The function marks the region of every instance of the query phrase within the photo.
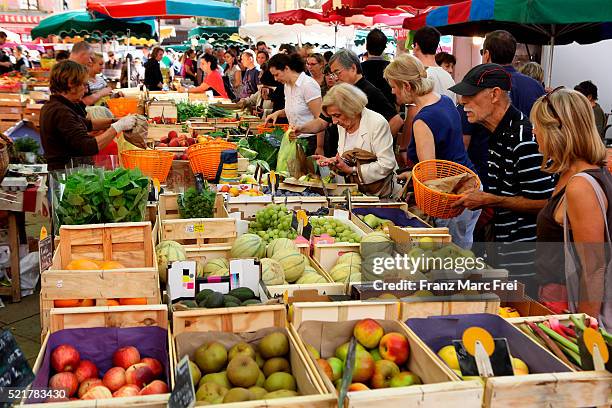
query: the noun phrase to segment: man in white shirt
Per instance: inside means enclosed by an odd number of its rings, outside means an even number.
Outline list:
[[[448,90],[456,84],[450,74],[441,67],[436,64],[435,57],[439,44],[441,34],[436,28],[429,26],[425,26],[415,32],[413,43],[413,55],[417,58],[424,64],[427,70],[428,77],[434,80],[434,91],[439,94],[448,96],[452,101],[456,103],[456,94]]]

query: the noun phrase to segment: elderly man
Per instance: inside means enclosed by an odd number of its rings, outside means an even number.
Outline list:
[[[87,67],[91,65],[93,61],[94,53],[92,46],[87,41],[82,41],[75,44],[72,48],[69,59]]]
[[[485,191],[478,191],[468,194],[456,202],[455,206],[462,206],[470,209],[487,208],[493,210],[491,222],[496,243],[512,243],[512,245],[500,245],[497,249],[497,266],[509,269],[511,276],[525,283],[528,292],[535,296],[537,292],[534,263],[537,213],[543,208],[554,189],[554,181],[552,176],[541,171],[542,156],[539,152],[537,143],[532,133],[532,127],[527,117],[512,105],[509,94],[511,87],[511,77],[502,66],[495,64],[481,64],[469,71],[461,82],[450,89],[459,96],[469,122],[482,124],[490,133],[488,144],[488,164],[487,179],[484,183]]]
[[[241,62],[245,69],[242,76],[242,86],[240,95],[239,95],[241,99],[246,98],[254,94],[258,91],[259,79],[259,71],[256,66],[256,56],[254,50],[246,49],[241,55]]]
[[[329,63],[332,74],[337,81],[341,83],[347,83],[355,86],[366,94],[368,101],[367,108],[382,115],[388,121],[393,137],[397,134],[403,123],[401,118],[394,106],[390,103],[381,90],[377,88],[364,78],[360,62],[356,54],[349,50],[341,49],[331,58]],[[295,129],[297,133],[317,133],[322,131],[333,122],[325,117],[321,117]]]

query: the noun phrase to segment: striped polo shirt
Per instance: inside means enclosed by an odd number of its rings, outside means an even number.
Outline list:
[[[547,200],[554,190],[554,179],[552,175],[542,172],[540,168],[544,157],[538,152],[538,146],[532,131],[532,127],[527,117],[517,109],[511,105],[503,118],[489,139],[488,182],[485,187],[486,191],[497,196],[512,197],[520,196],[535,200]],[[497,258],[499,267],[506,267],[515,278],[535,275],[534,263],[537,214],[515,212],[504,208],[495,208],[493,223],[496,243],[514,243],[500,246]]]

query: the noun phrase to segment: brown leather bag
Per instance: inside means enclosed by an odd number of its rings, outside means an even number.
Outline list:
[[[383,179],[368,184],[364,183],[361,173],[361,165],[371,163],[377,161],[377,157],[374,153],[361,149],[357,148],[344,152],[341,157],[345,159],[348,165],[357,167],[357,174],[346,176],[347,182],[357,184],[360,191],[367,195],[375,195],[381,197],[390,197],[393,192],[394,176],[393,172]]]

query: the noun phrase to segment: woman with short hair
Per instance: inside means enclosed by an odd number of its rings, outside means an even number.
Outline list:
[[[50,86],[51,96],[41,109],[40,126],[41,139],[49,170],[60,170],[70,163],[73,158],[94,156],[111,142],[117,134],[125,130],[132,129],[135,123],[134,116],[130,115],[115,122],[111,119],[87,119],[87,115],[81,100],[85,92],[89,75],[86,67],[73,61],[67,60],[55,64],[50,73]],[[107,129],[97,137],[91,137],[88,132]]]
[[[338,152],[335,157],[313,156],[321,166],[328,166],[337,174],[345,177],[351,182],[356,182],[363,193],[371,195],[376,195],[382,198],[390,198],[398,196],[401,188],[396,182],[395,171],[398,168],[393,149],[393,139],[388,122],[383,116],[366,108],[368,100],[365,94],[355,86],[345,83],[339,83],[329,90],[323,101],[322,110],[338,127],[339,136],[338,143]]]
[[[434,159],[450,161],[460,164],[472,170],[474,167],[467,155],[463,141],[461,119],[454,103],[449,97],[434,92],[434,81],[428,77],[427,70],[420,60],[413,56],[405,54],[398,57],[388,65],[384,72],[384,76],[391,86],[393,92],[399,104],[413,104],[417,107],[412,126],[412,137],[408,146],[408,157],[415,164],[422,161]],[[459,246],[468,249],[472,247],[474,230],[480,211],[464,210],[459,216],[449,219],[435,219],[435,225],[442,227],[448,227],[453,239]]]
[[[612,329],[612,265],[610,261],[610,244],[612,237],[609,228],[612,223],[612,176],[606,166],[606,149],[597,131],[591,106],[586,97],[574,90],[558,88],[535,101],[530,118],[540,151],[543,155],[542,171],[560,175],[554,191],[547,204],[539,213],[537,221],[537,242],[536,270],[540,286],[540,301],[564,311],[569,306],[570,311],[585,313],[600,320],[608,330]]]

